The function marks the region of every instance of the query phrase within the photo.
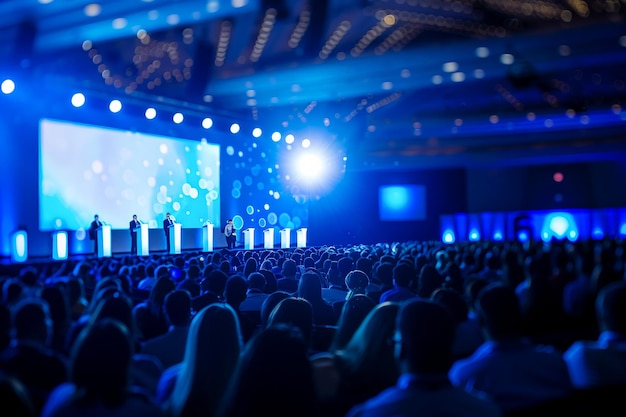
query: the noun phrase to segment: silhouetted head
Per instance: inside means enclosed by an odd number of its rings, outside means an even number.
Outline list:
[[[601,289],[596,301],[596,307],[600,328],[602,331],[611,331],[626,334],[626,281],[619,281],[607,285]]]
[[[518,298],[513,289],[508,286],[498,283],[494,283],[483,288],[479,294],[477,302],[477,314],[486,338],[493,340],[505,340],[519,337],[521,332],[522,316]]]
[[[313,312],[311,304],[306,300],[302,298],[289,297],[279,302],[272,311],[268,319],[267,327],[273,326],[279,323],[286,324],[297,327],[300,331],[305,341],[309,344],[313,326]]]
[[[451,364],[452,358],[452,349],[455,333],[455,323],[453,317],[445,307],[429,300],[414,299],[403,304],[398,315],[397,330],[394,340],[396,344],[396,357],[400,364],[403,372],[416,373],[441,373],[446,374]]]

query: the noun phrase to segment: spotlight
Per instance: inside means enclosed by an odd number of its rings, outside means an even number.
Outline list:
[[[112,100],[109,105],[109,110],[113,113],[118,113],[122,108],[122,104],[119,100],[115,99],[116,100]]]
[[[173,115],[173,119],[174,123],[179,124],[183,122],[184,118],[183,114],[178,112]]]
[[[202,127],[205,129],[210,129],[213,125],[213,121],[211,118],[207,117],[202,120]]]
[[[12,93],[15,89],[15,85],[14,81],[10,79],[5,79],[0,86],[0,90],[5,94],[7,95]]]
[[[230,128],[230,132],[234,134],[238,133],[240,131],[240,127],[237,123],[233,123]]]
[[[260,137],[262,134],[262,130],[259,128],[254,128],[252,132],[252,135],[256,138]]]
[[[80,93],[76,93],[72,96],[71,101],[72,105],[77,108],[83,106],[85,103],[85,98],[84,94]]]
[[[155,109],[153,108],[147,108],[145,112],[145,118],[151,120],[155,118],[157,113]]]

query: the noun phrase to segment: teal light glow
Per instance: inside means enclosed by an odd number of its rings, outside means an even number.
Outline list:
[[[455,242],[455,235],[453,231],[451,230],[447,230],[443,233],[442,240],[443,242],[447,244],[450,244]]]
[[[28,257],[28,245],[27,232],[22,230],[14,233],[12,240],[12,250],[11,252],[13,261],[18,263],[25,262]]]
[[[541,233],[541,240],[548,241],[554,238],[561,240],[565,238],[571,241],[573,241],[577,239],[579,235],[579,231],[573,216],[569,213],[563,212],[555,212],[547,215],[544,220]]]

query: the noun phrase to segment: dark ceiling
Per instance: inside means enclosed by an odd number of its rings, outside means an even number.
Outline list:
[[[618,153],[626,155],[626,0],[617,0],[452,0],[110,0],[97,2],[85,0],[0,0],[0,54],[7,63],[49,82],[80,87],[101,93],[167,104],[260,125],[265,128],[326,136],[342,146],[360,168],[468,165],[486,163],[534,163],[599,159]]]

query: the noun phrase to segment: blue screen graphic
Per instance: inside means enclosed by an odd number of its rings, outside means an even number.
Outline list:
[[[379,216],[381,221],[417,221],[426,219],[426,197],[425,186],[419,185],[385,185],[379,187]]]
[[[185,228],[201,227],[207,221],[220,225],[220,146],[211,143],[158,136],[108,128],[43,119],[40,123],[39,226],[41,231],[62,230],[79,230],[88,228],[95,214],[114,229],[127,229],[133,214],[152,228],[160,227],[167,211]]]

